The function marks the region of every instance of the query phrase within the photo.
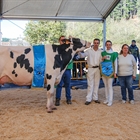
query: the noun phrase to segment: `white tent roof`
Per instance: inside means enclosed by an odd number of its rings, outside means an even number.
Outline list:
[[[0,18],[5,19],[33,19],[56,20],[89,20],[102,21],[102,20],[107,18],[107,17],[114,8],[120,1],[121,0],[0,0]]]

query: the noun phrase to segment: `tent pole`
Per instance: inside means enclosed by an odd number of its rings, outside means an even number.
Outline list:
[[[105,50],[105,46],[106,38],[106,19],[104,19],[103,22],[103,50]]]
[[[2,21],[0,17],[0,45],[2,45],[2,38],[1,25],[1,21]]]

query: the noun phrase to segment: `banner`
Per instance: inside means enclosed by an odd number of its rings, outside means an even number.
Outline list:
[[[32,82],[32,87],[44,88],[45,73],[46,63],[45,47],[44,45],[36,45],[34,46],[33,47],[34,63],[34,70]]]
[[[114,71],[113,64],[110,60],[110,62],[102,62],[100,63],[101,75],[108,77],[112,77],[114,75]]]

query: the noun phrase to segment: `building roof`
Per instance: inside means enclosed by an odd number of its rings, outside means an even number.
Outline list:
[[[76,20],[97,21],[101,21],[107,18],[107,17],[118,3],[121,1],[119,0],[0,0],[0,18],[5,19],[25,19],[32,20],[30,19],[41,20]]]

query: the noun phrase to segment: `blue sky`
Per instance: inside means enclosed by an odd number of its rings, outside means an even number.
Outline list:
[[[1,26],[2,38],[16,38],[21,36],[22,38],[24,36],[23,33],[25,29],[25,25],[29,22],[26,20],[2,20],[1,22]]]

